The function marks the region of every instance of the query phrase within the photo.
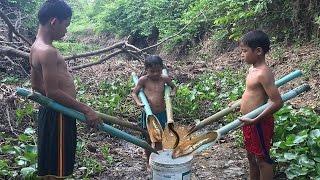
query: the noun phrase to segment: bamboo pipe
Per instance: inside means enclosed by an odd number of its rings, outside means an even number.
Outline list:
[[[66,107],[58,103],[51,99],[36,92],[32,92],[26,89],[22,88],[17,88],[17,94],[28,98],[44,106],[49,107],[56,111],[60,112],[65,115],[75,118],[80,121],[85,122],[86,118],[84,114],[75,110]],[[106,124],[103,123],[97,127],[99,129],[121,139],[123,139],[136,145],[155,153],[157,153],[157,151],[153,148],[146,142],[138,138]]]
[[[172,103],[170,95],[171,87],[166,84],[165,87],[164,92],[165,90],[164,96],[166,108],[167,119],[167,123],[164,132],[168,132],[170,131],[174,134],[175,138],[176,138],[175,143],[173,146],[173,149],[176,148],[179,143],[180,139],[179,135],[178,134],[174,129],[174,123],[173,116]],[[162,72],[163,75],[168,76],[168,74],[167,69],[163,69]],[[167,134],[163,136],[168,137],[170,136],[170,135],[166,133],[164,134]]]
[[[145,125],[146,125],[149,135],[151,142],[162,142],[163,128],[162,130],[161,124],[160,124],[158,119],[153,113],[146,97],[142,89],[141,89],[138,95],[140,99],[144,105],[144,109],[146,114],[146,120],[142,122],[144,126]],[[134,72],[132,74],[133,83],[134,82],[136,86],[138,83],[138,78]]]

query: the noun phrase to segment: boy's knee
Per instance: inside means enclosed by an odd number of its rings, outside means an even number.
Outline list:
[[[247,152],[247,157],[249,161],[249,163],[256,163],[256,159],[255,155],[249,152]]]
[[[267,166],[271,166],[269,165],[273,166],[267,162],[263,157],[257,157],[256,160],[257,158],[257,163],[260,168],[266,167]]]

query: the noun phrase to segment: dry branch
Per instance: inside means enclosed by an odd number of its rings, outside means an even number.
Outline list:
[[[0,46],[0,52],[1,54],[12,55],[19,56],[17,57],[29,58],[29,53],[23,51],[7,46]]]
[[[110,54],[103,58],[98,61],[90,63],[84,64],[77,66],[71,67],[72,70],[77,70],[87,67],[95,65],[100,64],[105,61],[125,51],[121,50],[117,50],[119,51],[116,51]]]
[[[82,54],[74,55],[66,57],[65,58],[66,61],[78,58],[91,56],[99,54],[112,50],[116,48],[122,48],[125,43],[126,42],[121,42],[117,43],[113,45],[99,50],[88,52]]]
[[[32,43],[28,41],[30,40],[28,40],[17,31],[9,19],[3,12],[3,11],[0,10],[0,16],[8,26],[10,30],[11,31],[19,37],[29,45],[30,45],[31,47]]]

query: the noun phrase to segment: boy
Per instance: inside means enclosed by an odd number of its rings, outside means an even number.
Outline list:
[[[272,161],[269,156],[269,151],[273,134],[274,124],[273,114],[282,107],[283,103],[280,95],[274,81],[274,76],[271,70],[267,65],[265,61],[265,54],[270,50],[270,41],[268,37],[264,32],[257,30],[248,33],[243,36],[240,42],[241,56],[247,63],[252,65],[249,70],[246,80],[246,88],[241,100],[241,105],[240,110],[242,114],[246,114],[267,102],[268,98],[271,105],[264,110],[260,115],[253,119],[245,118],[240,119],[244,124],[243,128],[244,142],[249,162],[250,179],[260,179],[262,180],[273,179],[273,172]]]
[[[176,86],[172,82],[171,78],[167,76],[162,76],[163,62],[159,56],[153,55],[147,57],[145,61],[145,67],[146,75],[140,77],[137,84],[134,88],[132,92],[132,96],[134,100],[138,106],[143,107],[143,102],[142,104],[137,95],[142,88],[146,96],[150,105],[151,109],[153,113],[158,119],[163,129],[167,121],[166,110],[164,96],[164,90],[165,84],[169,85],[172,89],[171,93],[172,97],[176,91]],[[156,150],[162,150],[162,143],[156,143],[155,146]],[[149,162],[150,152],[145,151],[147,158],[147,162]],[[142,115],[142,122],[144,122],[146,117],[145,112]],[[142,123],[145,129],[144,123]]]
[[[36,39],[32,46],[29,60],[31,67],[31,79],[32,89],[54,100],[63,105],[84,113],[90,126],[95,126],[101,121],[94,111],[89,107],[75,99],[76,93],[75,88],[71,74],[67,71],[67,66],[63,58],[58,51],[52,44],[53,40],[59,40],[64,36],[70,23],[72,12],[71,8],[63,0],[47,0],[42,6],[38,13],[38,18],[40,23]],[[44,179],[50,179],[63,178],[72,175],[74,166],[76,143],[76,124],[75,119],[65,116],[47,107],[40,107],[39,110],[37,133],[38,133],[38,175]]]

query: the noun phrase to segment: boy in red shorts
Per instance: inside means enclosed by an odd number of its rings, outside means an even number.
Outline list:
[[[242,127],[244,138],[244,144],[247,151],[247,155],[249,162],[250,179],[260,179],[262,180],[273,179],[273,171],[272,160],[270,159],[269,152],[274,129],[274,123],[273,114],[283,106],[282,100],[278,90],[275,84],[274,76],[270,68],[265,61],[265,54],[270,50],[270,41],[267,35],[261,31],[256,30],[248,33],[243,36],[240,42],[241,56],[248,64],[252,65],[249,70],[246,80],[246,88],[241,100],[241,105],[240,110],[242,114],[246,114],[250,112],[269,101],[272,104],[266,108],[263,112],[254,119],[244,118],[239,119],[244,123],[243,129]]]

